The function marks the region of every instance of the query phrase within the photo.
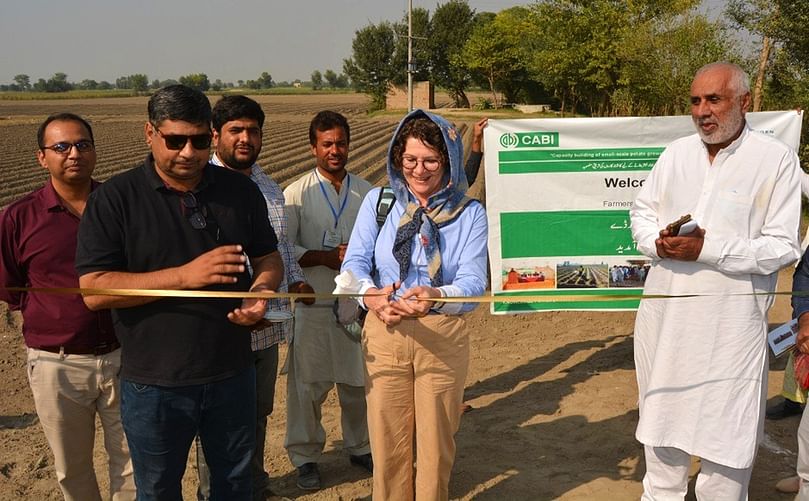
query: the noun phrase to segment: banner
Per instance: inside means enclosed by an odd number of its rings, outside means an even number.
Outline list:
[[[492,302],[492,314],[556,310],[630,310],[638,308],[639,299],[633,298],[605,302],[596,300],[595,296],[639,294],[652,261],[637,251],[630,229],[629,210],[648,173],[667,144],[676,139],[696,133],[690,116],[642,117],[490,120],[484,132],[484,150],[492,291],[495,296],[567,296],[574,292],[578,300],[519,303]],[[746,117],[752,129],[778,138],[795,149],[799,146],[802,112],[793,111],[748,113]],[[595,300],[581,299],[593,295]]]

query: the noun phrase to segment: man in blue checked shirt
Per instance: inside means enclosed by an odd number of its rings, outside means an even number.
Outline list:
[[[287,238],[287,220],[284,210],[285,201],[282,189],[255,163],[262,147],[262,131],[265,115],[257,102],[245,96],[232,95],[223,97],[217,102],[212,111],[213,143],[215,151],[211,159],[211,163],[242,173],[250,178],[258,187],[266,200],[269,220],[278,238],[278,246],[286,271],[278,292],[312,292],[294,255],[294,251]],[[251,461],[253,481],[253,498],[261,501],[271,495],[269,474],[264,470],[264,452],[267,418],[272,413],[278,365],[278,344],[284,340],[291,327],[291,305],[289,299],[273,299],[268,302],[266,324],[252,331],[251,339],[256,371],[257,416],[256,429],[256,448]],[[197,453],[200,482],[197,499],[209,500],[210,488],[207,465],[198,441]]]

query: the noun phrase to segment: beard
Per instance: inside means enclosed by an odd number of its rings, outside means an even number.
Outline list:
[[[740,108],[734,108],[724,121],[720,121],[715,118],[701,119],[703,118],[693,118],[697,131],[702,140],[706,144],[723,144],[728,142],[738,134],[744,123],[744,116]],[[705,133],[699,126],[706,123],[714,123],[718,125],[715,130],[709,134]]]
[[[222,162],[227,166],[233,169],[241,171],[250,169],[255,163],[258,157],[258,153],[255,148],[251,149],[251,154],[246,157],[242,156],[240,160],[236,155],[234,151],[222,152],[216,152]]]

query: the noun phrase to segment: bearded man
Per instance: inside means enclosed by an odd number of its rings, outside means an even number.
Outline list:
[[[678,295],[683,297],[642,300],[636,318],[634,347],[639,393],[639,421],[636,436],[645,448],[644,500],[685,498],[692,454],[701,458],[701,470],[695,486],[698,499],[745,500],[753,463],[763,432],[763,417],[767,387],[766,314],[772,302],[778,271],[799,258],[800,170],[796,153],[780,141],[750,129],[744,117],[750,102],[748,77],[737,65],[721,62],[704,66],[696,74],[691,86],[691,114],[698,133],[675,141],[660,156],[630,211],[633,235],[639,250],[654,260],[645,283],[644,294]],[[687,213],[699,224],[689,233],[682,236],[665,227]]]

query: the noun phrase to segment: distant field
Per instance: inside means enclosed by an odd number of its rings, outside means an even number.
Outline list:
[[[148,154],[143,133],[148,97],[117,97],[101,99],[88,99],[0,101],[0,208],[42,184],[48,175],[36,162],[36,131],[40,122],[50,114],[65,111],[77,113],[87,118],[94,128],[98,157],[95,177],[100,181],[137,164]],[[385,158],[388,143],[401,114],[385,113],[378,117],[367,116],[368,99],[364,94],[344,94],[292,95],[263,95],[253,96],[262,106],[266,114],[263,149],[258,162],[283,188],[313,166],[308,140],[308,124],[314,114],[323,109],[338,111],[347,117],[352,128],[349,170],[364,177],[374,185],[386,183]],[[455,120],[468,144],[473,116],[467,120]],[[447,99],[439,96],[440,105],[446,106]]]

